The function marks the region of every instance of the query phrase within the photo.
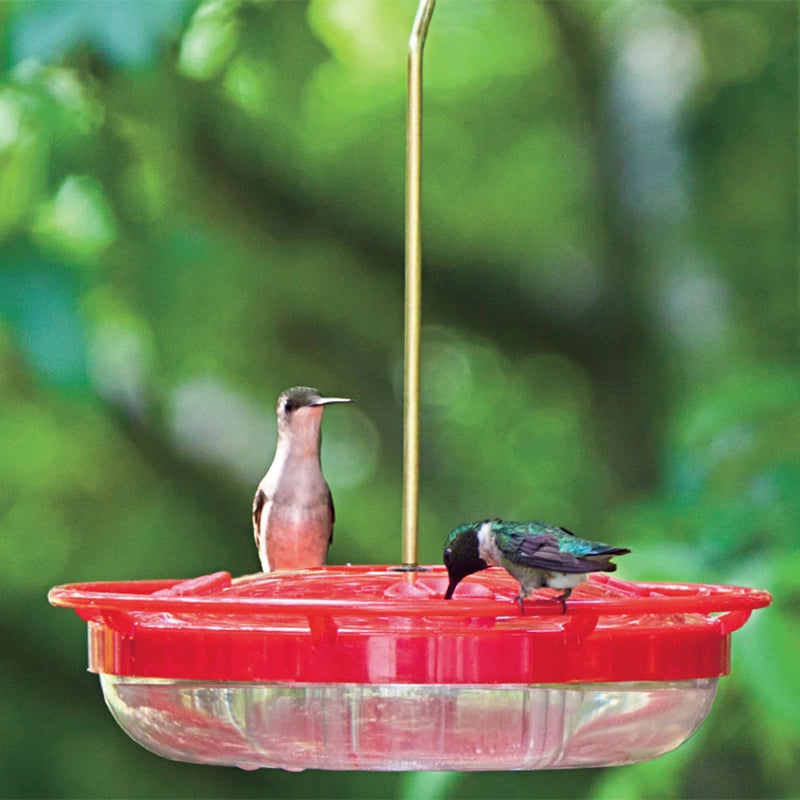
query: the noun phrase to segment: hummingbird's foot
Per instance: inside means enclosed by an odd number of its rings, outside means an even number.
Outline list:
[[[518,604],[520,608],[521,614],[524,615],[525,613],[523,602],[525,595],[521,593],[515,598],[515,599]]]
[[[573,588],[566,588],[563,594],[557,596],[553,598],[555,600],[561,603],[562,607],[562,614],[566,614],[566,601],[571,594]]]

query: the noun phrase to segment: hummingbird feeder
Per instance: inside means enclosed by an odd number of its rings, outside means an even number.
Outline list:
[[[418,449],[421,251],[419,214],[422,77],[422,51],[435,0],[421,0],[410,37],[406,220],[405,420],[402,566],[357,565],[257,574],[234,579],[224,571],[189,580],[84,583],[53,587],[48,596],[53,605],[73,608],[88,625],[90,670],[99,674],[107,706],[126,733],[153,752],[175,760],[247,768],[405,770],[501,770],[569,768],[628,764],[651,759],[676,748],[694,732],[711,709],[719,678],[730,672],[730,635],[772,599],[764,590],[715,585],[628,582],[596,573],[574,591],[565,610],[547,597],[521,614],[514,598],[520,587],[504,570],[487,570],[463,583],[455,600],[442,599],[449,580],[443,566],[417,566]]]

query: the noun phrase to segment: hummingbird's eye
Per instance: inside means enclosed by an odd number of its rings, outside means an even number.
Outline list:
[[[283,407],[285,412],[288,413],[292,412],[295,408],[295,404],[290,398],[284,401]]]
[[[452,559],[452,552],[449,548],[444,551],[443,558],[445,566],[449,566],[450,563]]]

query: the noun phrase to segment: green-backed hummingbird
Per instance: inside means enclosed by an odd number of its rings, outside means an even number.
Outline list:
[[[564,590],[562,594],[554,598],[562,604],[563,612],[573,588],[586,579],[586,573],[597,571],[615,571],[616,565],[609,560],[614,556],[628,554],[630,550],[580,538],[564,528],[538,521],[516,522],[494,519],[460,525],[449,534],[444,547],[444,562],[449,574],[449,583],[444,599],[450,599],[456,587],[464,577],[492,566],[503,566],[520,584],[520,592],[516,599],[524,614],[523,600],[531,591],[546,586]]]
[[[277,400],[277,445],[273,461],[255,494],[252,513],[255,539],[263,572],[324,566],[333,536],[334,507],[330,489],[322,474],[320,461],[321,423],[325,404],[350,402],[348,398],[324,397],[315,389],[307,387],[294,387],[283,392]]]

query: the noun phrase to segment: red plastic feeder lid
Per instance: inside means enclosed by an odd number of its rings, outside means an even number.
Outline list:
[[[509,684],[683,680],[721,676],[730,671],[730,633],[744,625],[753,609],[767,606],[772,600],[766,591],[740,587],[694,584],[628,582],[597,573],[573,592],[565,614],[548,589],[527,599],[523,616],[514,600],[519,584],[502,569],[489,569],[461,582],[453,600],[443,600],[448,578],[442,566],[409,573],[387,566],[351,566],[253,575],[233,580],[225,571],[190,580],[83,583],[52,588],[48,598],[53,605],[71,607],[89,624],[90,671],[137,677],[217,681],[273,681],[307,683]]]

